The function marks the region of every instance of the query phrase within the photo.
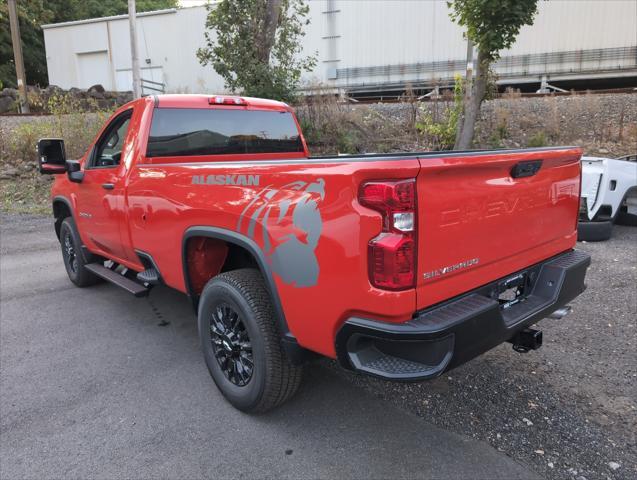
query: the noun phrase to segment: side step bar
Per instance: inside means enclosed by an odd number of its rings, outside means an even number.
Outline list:
[[[148,295],[149,289],[138,283],[125,277],[122,275],[98,263],[86,264],[85,268],[96,275],[134,295],[136,297],[142,297]]]

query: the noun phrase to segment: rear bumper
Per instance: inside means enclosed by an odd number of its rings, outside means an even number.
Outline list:
[[[566,305],[586,289],[584,280],[590,261],[590,255],[577,250],[571,250],[521,271],[435,306],[415,313],[410,322],[395,324],[360,318],[349,318],[336,335],[336,349],[339,362],[346,368],[391,380],[416,381],[436,377],[444,372],[460,365],[515,336],[518,332],[548,316],[556,310]],[[502,308],[497,298],[503,282],[523,273],[527,283],[525,299],[506,308]]]

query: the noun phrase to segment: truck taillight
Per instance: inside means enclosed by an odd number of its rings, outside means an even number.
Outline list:
[[[374,287],[391,290],[403,290],[415,287],[416,255],[416,202],[415,179],[408,180],[375,181],[362,184],[359,196],[360,204],[381,213],[383,222],[382,231],[379,235],[371,239],[368,245],[368,260],[370,281]]]

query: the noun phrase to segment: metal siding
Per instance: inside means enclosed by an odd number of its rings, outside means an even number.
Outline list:
[[[328,86],[378,85],[412,81],[429,81],[463,72],[466,46],[461,29],[450,20],[446,0],[397,0],[387,1],[365,0],[312,0],[309,4],[311,22],[302,41],[304,54],[318,54],[317,67],[303,76],[304,85],[322,83]],[[628,47],[637,47],[637,2],[617,0],[573,0],[541,2],[534,25],[523,27],[514,46],[502,53],[503,59],[496,69],[505,78],[538,77],[543,73],[572,69],[616,69],[618,65],[631,66],[637,72],[635,56]],[[138,41],[142,68],[154,67],[153,75],[159,75],[159,68],[170,92],[224,92],[223,81],[210,66],[202,67],[196,57],[196,49],[203,46],[206,15],[206,7],[193,7],[138,17]],[[79,79],[76,63],[76,52],[103,50],[107,21],[110,31],[110,79],[104,78],[104,86],[110,85],[130,67],[130,49],[127,17],[123,16],[104,21],[85,22],[44,28],[50,82],[65,88],[78,86]],[[151,60],[150,66],[145,63],[146,57]]]

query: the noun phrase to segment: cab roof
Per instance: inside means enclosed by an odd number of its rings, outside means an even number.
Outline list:
[[[155,105],[160,108],[238,108],[274,110],[285,111],[292,111],[291,107],[285,103],[273,100],[241,96],[239,95],[222,95],[212,94],[208,95],[200,94],[166,94],[154,96]],[[230,99],[241,99],[241,105],[219,105],[215,103],[215,99],[219,97]]]

